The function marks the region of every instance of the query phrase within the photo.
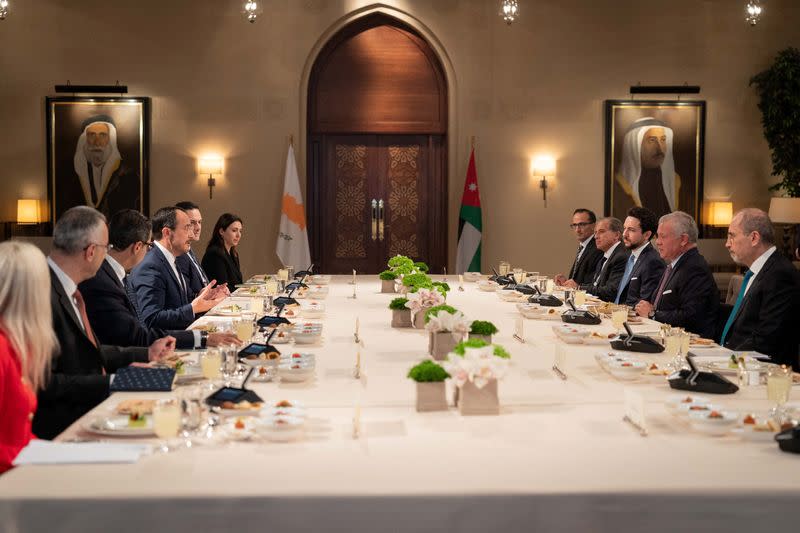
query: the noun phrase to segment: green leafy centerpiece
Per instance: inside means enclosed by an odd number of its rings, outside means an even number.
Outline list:
[[[388,306],[392,313],[391,327],[400,328],[408,328],[412,327],[412,323],[411,310],[406,305],[409,299],[402,297],[392,299]]]
[[[408,377],[416,382],[417,393],[416,410],[420,412],[446,410],[447,406],[445,387],[445,380],[450,377],[446,370],[436,363],[430,360],[426,360],[411,368],[408,373]]]
[[[469,339],[480,339],[490,344],[492,341],[491,337],[498,332],[497,328],[492,322],[488,321],[474,320],[471,325],[469,332]]]

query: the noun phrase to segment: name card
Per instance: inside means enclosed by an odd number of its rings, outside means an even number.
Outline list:
[[[521,316],[516,318],[515,323],[515,332],[513,337],[520,342],[525,343],[524,328],[524,320]]]
[[[565,346],[563,342],[557,341],[555,347],[554,366],[564,371],[566,370],[567,355]]]
[[[623,419],[637,429],[641,436],[647,436],[647,430],[644,399],[641,394],[629,388],[624,388],[624,405],[625,415]]]

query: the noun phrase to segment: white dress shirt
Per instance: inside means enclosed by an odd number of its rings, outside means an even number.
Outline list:
[[[180,288],[185,292],[185,285],[181,276],[181,275],[176,266],[175,256],[162,245],[158,241],[154,241],[154,244],[159,248],[166,258],[178,282]]]
[[[611,256],[614,252],[617,247],[623,243],[619,241],[613,245],[609,250],[604,253],[604,256],[607,263],[607,261]]]
[[[767,250],[752,263],[749,269],[753,274],[750,279],[745,289],[744,295],[746,295],[748,290],[753,284],[754,280],[762,269],[766,262],[772,254],[776,251],[776,247],[772,246]]]
[[[117,261],[108,253],[105,258],[105,259],[112,268],[120,281],[122,283],[126,275],[126,272],[123,266]]]

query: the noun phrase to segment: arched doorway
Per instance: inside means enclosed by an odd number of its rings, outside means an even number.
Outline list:
[[[400,21],[382,14],[375,14],[360,19],[345,27],[330,39],[317,57],[309,79],[307,164],[310,238],[313,258],[324,272],[348,273],[354,268],[363,273],[373,273],[384,269],[388,258],[399,253],[426,262],[438,273],[447,262],[447,85],[442,66],[434,51],[419,33]]]

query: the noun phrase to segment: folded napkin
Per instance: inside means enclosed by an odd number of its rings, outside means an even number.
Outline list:
[[[150,453],[150,446],[142,444],[112,443],[67,443],[38,440],[32,440],[19,454],[13,463],[15,466],[26,465],[84,464],[117,463],[135,463],[144,455]]]

